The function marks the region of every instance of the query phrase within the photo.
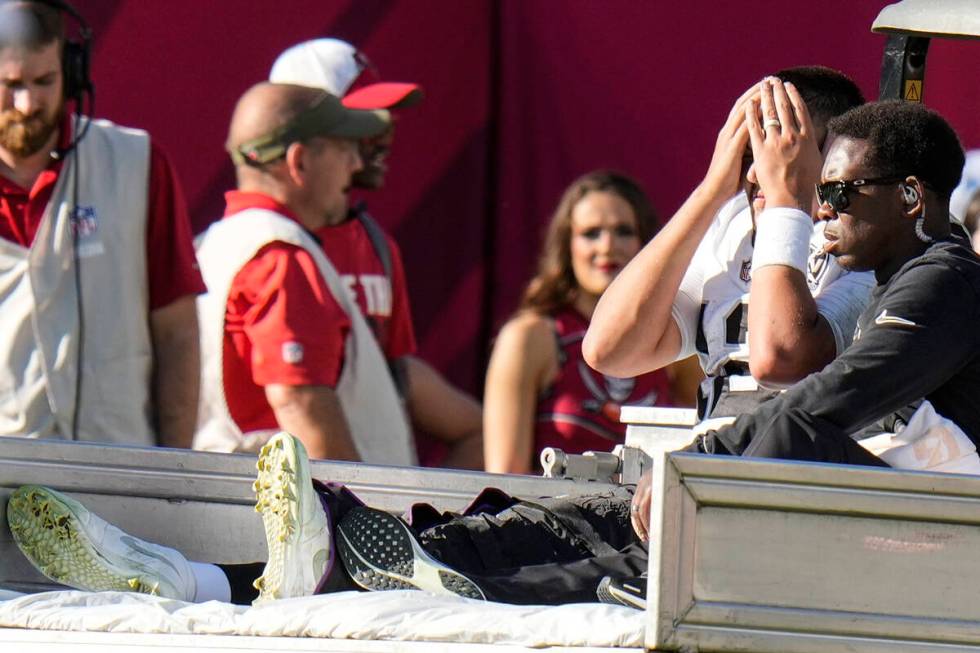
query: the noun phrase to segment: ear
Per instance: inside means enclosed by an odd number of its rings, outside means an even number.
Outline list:
[[[306,178],[306,160],[307,148],[302,142],[293,142],[287,148],[286,153],[283,159],[287,174],[291,182],[299,187],[305,186]]]
[[[901,183],[899,188],[902,198],[904,213],[911,218],[917,218],[923,215],[925,204],[925,188],[921,181],[915,176],[909,176]]]

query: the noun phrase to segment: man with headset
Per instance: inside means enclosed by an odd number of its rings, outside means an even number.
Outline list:
[[[0,261],[0,306],[0,435],[121,442],[144,445],[190,447],[195,421],[198,386],[198,339],[194,297],[205,289],[194,256],[188,217],[178,181],[167,159],[146,133],[69,112],[65,103],[74,99],[78,111],[93,86],[88,78],[89,30],[75,10],[61,1],[0,1]],[[66,39],[67,19],[79,24],[80,42]]]
[[[368,213],[362,200],[351,207],[341,222],[323,227],[317,233],[326,254],[341,276],[373,330],[398,384],[412,422],[422,436],[417,441],[421,463],[476,469],[482,468],[482,413],[480,405],[475,399],[453,386],[434,368],[418,356],[405,274],[398,245]],[[333,38],[322,38],[300,43],[287,49],[275,61],[269,75],[270,81],[322,89],[343,99],[348,108],[396,110],[413,106],[422,100],[422,90],[417,84],[398,82],[363,82],[373,68],[365,55],[349,43]],[[383,187],[387,170],[386,160],[392,144],[395,114],[391,125],[381,134],[359,142],[363,167],[353,175],[353,188],[377,190]],[[440,444],[448,447],[445,457],[434,448]]]

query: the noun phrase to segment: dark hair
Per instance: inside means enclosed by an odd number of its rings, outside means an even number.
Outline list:
[[[528,309],[544,313],[551,313],[570,303],[576,298],[579,288],[572,269],[570,244],[572,229],[572,212],[576,204],[590,192],[610,192],[619,196],[629,203],[635,216],[640,240],[644,243],[651,239],[660,228],[659,221],[646,195],[637,182],[624,174],[607,170],[598,170],[586,174],[576,180],[564,191],[546,231],[544,247],[538,262],[538,272],[529,282],[523,294],[519,309]]]
[[[960,180],[965,160],[964,152],[955,131],[939,114],[919,104],[897,100],[870,103],[852,110],[830,122],[830,130],[834,135],[869,141],[869,147],[864,163],[877,176],[901,176],[914,175],[941,197],[948,199]]]
[[[37,50],[55,42],[63,44],[65,37],[65,25],[63,12],[52,4],[22,0],[0,0],[0,49],[11,47],[21,47],[30,50]]]
[[[812,119],[826,123],[831,119],[865,103],[865,98],[856,84],[842,72],[823,66],[798,66],[777,71],[774,75],[785,82],[790,82],[796,87],[807,106]]]

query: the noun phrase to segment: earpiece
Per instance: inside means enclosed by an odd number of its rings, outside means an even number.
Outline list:
[[[912,205],[919,201],[919,194],[916,188],[909,184],[903,184],[902,189],[903,197],[905,204]]]

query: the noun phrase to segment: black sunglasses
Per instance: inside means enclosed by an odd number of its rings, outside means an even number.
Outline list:
[[[821,205],[827,203],[836,212],[845,210],[849,205],[848,191],[864,186],[889,184],[905,180],[905,175],[879,178],[850,180],[846,181],[841,180],[822,183],[815,186],[816,194]]]

